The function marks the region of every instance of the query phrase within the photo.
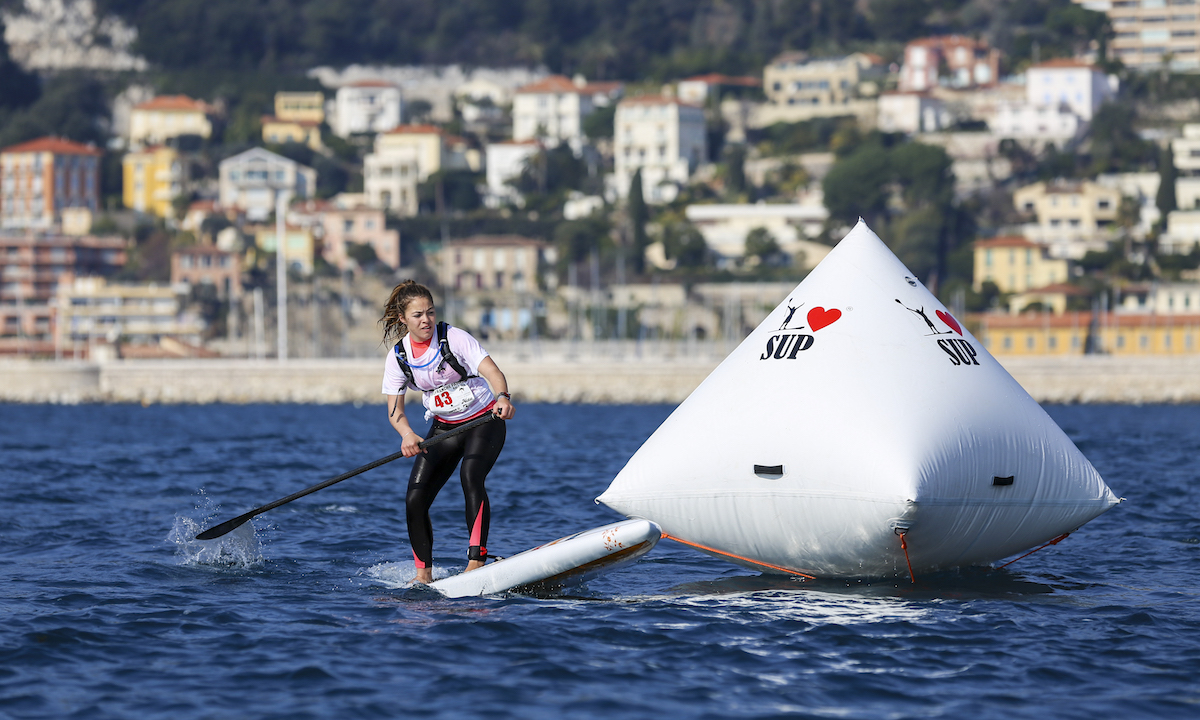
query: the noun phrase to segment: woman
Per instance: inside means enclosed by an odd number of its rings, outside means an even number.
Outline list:
[[[385,343],[396,342],[387,354],[382,391],[388,396],[389,420],[401,437],[404,457],[418,456],[411,471],[406,498],[407,527],[417,569],[416,582],[431,583],[433,533],[428,513],[433,501],[461,460],[460,476],[466,502],[466,525],[470,536],[467,572],[485,565],[490,509],[484,483],[504,444],[506,432],[505,420],[512,418],[514,411],[505,376],[473,336],[462,330],[437,321],[432,295],[427,288],[410,279],[395,287],[386,303],[382,319]],[[491,411],[497,418],[421,451],[418,444],[423,440],[411,427],[405,414],[404,392],[411,385],[422,391],[427,419],[434,419],[429,433],[431,437]]]

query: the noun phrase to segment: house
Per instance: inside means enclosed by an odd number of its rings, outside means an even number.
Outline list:
[[[278,196],[282,196],[286,204],[295,199],[304,199],[312,196],[316,186],[316,173],[313,169],[261,148],[253,148],[244,152],[221,161],[219,165],[219,202],[223,207],[243,210],[251,221],[264,221],[275,209]]]
[[[1069,298],[1082,298],[1090,295],[1086,289],[1065,282],[1061,282],[1041,287],[1028,289],[1022,292],[1014,293],[1008,300],[1010,314],[1017,315],[1035,308],[1041,311],[1048,311],[1059,316],[1067,311]]]
[[[706,204],[688,205],[684,214],[704,237],[707,245],[723,259],[734,260],[744,258],[746,237],[753,229],[764,228],[775,238],[784,252],[796,258],[802,255],[804,268],[812,268],[826,256],[832,247],[809,240],[821,232],[829,214],[823,204],[778,204],[758,203],[754,204]]]
[[[1165,232],[1158,239],[1158,249],[1160,253],[1171,254],[1187,254],[1200,242],[1200,209],[1195,210],[1178,210],[1168,213]]]
[[[539,140],[551,147],[567,142],[578,154],[586,140],[582,121],[597,108],[607,106],[621,96],[624,86],[619,83],[589,83],[580,75],[573,80],[561,75],[551,75],[537,82],[520,87],[513,95],[513,137],[514,141]]]
[[[1108,14],[1114,33],[1109,41],[1109,56],[1122,62],[1125,66],[1142,70],[1159,70],[1165,62],[1173,72],[1193,72],[1200,68],[1200,38],[1194,4],[1191,0],[1184,0],[1135,2],[1130,0],[1072,0],[1087,7]]]
[[[1155,282],[1143,285],[1119,287],[1114,298],[1114,311],[1120,314],[1137,314],[1152,313],[1165,316],[1176,315],[1194,315],[1200,313],[1200,282]]]
[[[1119,190],[1091,181],[1055,181],[1050,183],[1040,182],[1019,188],[1014,192],[1013,199],[1017,210],[1033,218],[1035,222],[1025,227],[1025,233],[1030,239],[1048,246],[1052,257],[1079,259],[1089,250],[1104,251],[1116,228],[1121,198]]]
[[[1049,257],[1045,247],[1019,236],[1006,236],[977,241],[974,244],[974,266],[973,287],[976,292],[981,292],[984,282],[993,282],[1002,293],[1020,293],[1068,281],[1068,261]]]
[[[417,216],[419,209],[418,185],[419,163],[415,152],[410,149],[398,149],[387,152],[377,151],[364,156],[364,185],[365,205],[403,217]]]
[[[469,295],[487,291],[490,295],[537,292],[539,285],[539,272],[550,246],[542,241],[514,235],[480,235],[450,241],[437,252],[436,267],[440,283],[444,286],[452,286],[456,293]]]
[[[912,134],[926,132],[935,132],[946,129],[953,121],[949,114],[943,101],[927,93],[917,92],[886,92],[879,95],[877,122],[878,129],[884,132],[902,132]]]
[[[615,114],[614,142],[615,190],[619,196],[627,196],[633,175],[640,169],[644,196],[647,202],[669,202],[677,196],[679,187],[687,183],[692,173],[707,157],[706,125],[703,109],[671,97],[648,95],[623,99],[618,105]]]
[[[274,116],[282,121],[295,121],[320,124],[325,121],[325,95],[319,91],[312,92],[276,92],[274,99]]]
[[[133,147],[160,145],[173,138],[190,135],[208,138],[212,133],[212,124],[208,117],[215,112],[208,104],[184,95],[169,95],[157,97],[133,107],[130,113],[129,145]]]
[[[313,272],[316,244],[312,228],[286,224],[284,231],[284,255],[288,269],[309,276]],[[263,253],[275,253],[278,247],[276,229],[274,224],[260,226],[255,229],[255,247]],[[260,267],[264,267],[262,255],[258,258]]]
[[[1171,144],[1174,165],[1177,171],[1176,188],[1176,204],[1179,209],[1186,210],[1200,209],[1200,124],[1190,123],[1183,126],[1183,136],[1173,140]]]
[[[1081,136],[1086,126],[1079,116],[1068,107],[1061,105],[1035,105],[1027,103],[1003,103],[997,106],[995,115],[988,121],[989,128],[993,134],[999,137],[1035,141],[1045,143],[1054,142],[1060,146]]]
[[[853,53],[844,57],[811,59],[803,52],[789,52],[778,56],[765,66],[763,73],[763,86],[769,102],[776,105],[796,105],[827,109],[830,115],[845,114],[844,106],[861,97],[877,95],[879,82],[885,73],[885,65],[879,56],[863,53]]]
[[[999,79],[1000,50],[990,47],[986,41],[965,36],[950,35],[924,38],[909,42],[905,47],[903,62],[900,70],[899,87],[900,91],[926,91],[943,84],[956,88],[985,87],[995,85]]]
[[[63,210],[69,208],[85,208],[95,214],[99,206],[99,169],[102,152],[93,146],[54,137],[45,137],[0,149],[0,228],[13,229],[49,230],[60,223]]]
[[[722,88],[727,88],[737,91],[745,91],[762,87],[762,81],[757,78],[741,76],[730,76],[714,73],[690,77],[678,82],[676,88],[676,95],[681,101],[702,106],[706,106],[711,98],[719,101]]]
[[[384,210],[367,207],[344,208],[328,207],[320,215],[322,256],[327,263],[341,270],[350,268],[348,248],[351,244],[367,245],[371,247],[379,261],[394,269],[401,267],[400,238],[399,231],[387,229]]]
[[[334,104],[334,113],[331,124],[333,131],[342,138],[357,133],[377,133],[389,131],[401,124],[402,112],[402,97],[400,89],[388,82],[369,80],[363,80],[340,87],[336,92]]]
[[[486,157],[486,173],[487,195],[484,202],[488,207],[497,208],[505,204],[521,204],[522,199],[518,191],[508,183],[513,180],[517,179],[543,148],[540,142],[535,140],[490,143],[485,147]]]
[[[479,171],[481,162],[477,152],[468,147],[464,138],[452,136],[436,126],[407,124],[399,126],[378,135],[375,140],[374,153],[381,155],[405,155],[414,159],[417,165],[418,181],[425,182],[431,175],[443,170],[464,170]]]
[[[122,159],[122,173],[123,179],[122,196],[125,207],[162,218],[174,218],[173,200],[185,192],[186,185],[189,180],[188,163],[182,159],[176,149],[166,146],[156,146],[140,150],[129,151]]]
[[[324,148],[321,139],[320,122],[305,120],[288,120],[273,116],[262,116],[261,121],[263,142],[274,145],[293,143],[303,144],[318,151]]]
[[[1090,122],[1101,105],[1115,98],[1119,85],[1116,76],[1108,76],[1097,67],[1089,63],[1071,59],[1061,58],[1038,63],[1026,70],[1026,103],[1038,107],[1067,107],[1083,121]]]
[[[1161,219],[1161,214],[1156,201],[1161,176],[1156,172],[1129,172],[1124,173],[1101,174],[1096,177],[1097,184],[1117,190],[1123,199],[1132,200],[1138,209],[1137,223],[1132,229],[1135,238],[1142,239],[1149,235],[1154,227]]]
[[[199,245],[175,251],[171,256],[171,285],[189,287],[197,285],[207,285],[215,287],[218,299],[235,301],[242,296],[242,286],[240,278],[240,259],[237,254],[221,250],[211,246]]]

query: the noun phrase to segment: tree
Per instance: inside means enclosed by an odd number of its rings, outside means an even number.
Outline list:
[[[11,114],[7,125],[0,129],[0,146],[5,146],[48,135],[65,137],[75,141],[103,145],[108,138],[101,124],[109,112],[103,87],[97,79],[81,72],[67,72],[48,81],[40,97],[32,104]],[[5,95],[5,89],[0,91],[0,96]]]
[[[5,24],[0,16],[0,88],[4,88],[0,95],[0,113],[6,110],[13,110],[28,106],[38,99],[40,92],[37,76],[24,70],[10,58],[7,44],[4,39]]]
[[[1177,209],[1176,186],[1177,171],[1175,167],[1172,149],[1169,145],[1161,150],[1159,165],[1159,186],[1156,196],[1156,203],[1164,223],[1169,213]]]
[[[758,227],[751,230],[746,236],[744,254],[745,258],[757,258],[764,263],[768,263],[779,256],[782,252],[777,240],[765,227]]]
[[[744,166],[745,162],[746,150],[743,145],[730,145],[725,152],[726,180],[726,190],[729,195],[740,195],[746,191],[746,178]]]
[[[645,249],[648,243],[645,227],[648,217],[648,210],[644,200],[641,169],[639,167],[631,180],[628,196],[627,210],[632,233],[632,258],[635,274],[642,274],[645,269]]]
[[[611,102],[608,106],[597,108],[583,120],[583,131],[591,139],[613,138],[614,134],[614,124],[616,104]]]
[[[823,181],[824,199],[831,218],[847,225],[853,225],[859,217],[865,218],[870,225],[877,225],[885,218],[888,196],[887,186],[891,180],[891,170],[887,151],[880,144],[871,143],[861,147],[848,157],[835,163]]]

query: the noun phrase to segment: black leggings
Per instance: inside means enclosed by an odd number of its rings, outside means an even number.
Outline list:
[[[416,566],[422,568],[432,566],[433,535],[429,512],[432,503],[461,460],[460,476],[465,498],[467,527],[470,538],[468,558],[482,561],[486,556],[486,546],[490,516],[490,508],[485,488],[485,480],[503,448],[506,436],[505,420],[495,419],[432,446],[417,457],[411,472],[406,497],[407,528]],[[435,420],[427,437],[432,437],[452,429],[454,425]]]

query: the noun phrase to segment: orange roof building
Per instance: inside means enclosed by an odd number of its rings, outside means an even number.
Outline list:
[[[129,144],[137,147],[163,144],[170,139],[186,135],[194,135],[204,138],[211,137],[213,127],[208,117],[214,113],[214,109],[206,103],[183,95],[160,96],[135,106],[130,113]]]
[[[47,230],[61,224],[63,209],[81,208],[95,213],[99,206],[99,168],[102,152],[95,147],[56,137],[44,137],[0,150],[0,227]]]
[[[1068,262],[1063,259],[1050,258],[1045,247],[1032,242],[1023,237],[1011,236],[978,241],[974,245],[974,289],[979,292],[985,282],[993,282],[1002,293],[1020,293],[1064,282],[1068,279]]]

